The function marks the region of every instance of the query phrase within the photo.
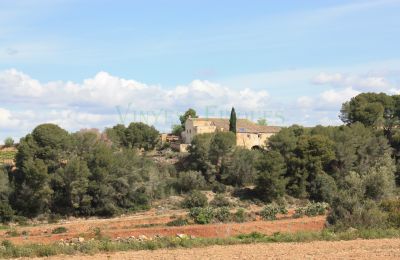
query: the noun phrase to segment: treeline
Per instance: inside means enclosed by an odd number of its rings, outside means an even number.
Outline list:
[[[334,127],[317,126],[308,128],[296,125],[285,128],[270,138],[265,150],[247,150],[237,146],[234,132],[221,132],[195,136],[187,156],[177,156],[178,162],[173,165],[154,160],[146,154],[155,150],[161,152],[167,148],[160,145],[157,130],[142,123],[132,123],[128,127],[117,125],[100,133],[89,131],[82,131],[71,134],[57,126],[50,124],[40,125],[20,141],[16,161],[16,170],[6,169],[0,176],[0,215],[3,221],[10,221],[14,214],[30,217],[46,214],[85,216],[110,216],[149,207],[152,200],[166,197],[174,194],[191,193],[190,198],[197,194],[195,190],[212,190],[219,193],[233,190],[233,195],[258,202],[283,204],[288,197],[330,203],[329,222],[339,228],[354,227],[395,226],[400,228],[400,208],[397,185],[400,181],[400,101],[399,97],[383,94],[363,93],[342,105],[341,116],[346,125]],[[182,124],[188,115],[196,116],[195,111],[189,110],[182,117]]]
[[[57,126],[52,124],[46,124],[38,126],[29,134],[20,140],[16,157],[16,170],[8,169],[0,174],[0,217],[2,221],[11,220],[13,213],[31,218],[42,214],[51,214],[85,216],[97,215],[102,216],[110,216],[127,211],[140,209],[148,207],[151,199],[162,197],[169,193],[169,181],[175,174],[174,168],[156,163],[139,153],[139,149],[146,150],[153,149],[158,140],[158,132],[153,128],[141,123],[132,123],[126,128],[120,125],[106,130],[104,134],[94,131],[82,131],[71,134]]]

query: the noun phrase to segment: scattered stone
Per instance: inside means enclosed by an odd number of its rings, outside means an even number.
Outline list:
[[[83,242],[86,240],[82,237],[79,237],[78,240],[78,242],[82,243]]]
[[[181,239],[188,239],[189,237],[185,234],[177,234],[176,236]]]

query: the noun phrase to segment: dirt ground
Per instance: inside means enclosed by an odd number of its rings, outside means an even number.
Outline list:
[[[7,235],[7,230],[0,230],[0,240],[7,239],[16,244],[35,243],[51,243],[73,238],[82,237],[85,239],[90,239],[95,236],[94,229],[99,227],[102,235],[112,238],[126,238],[132,236],[136,237],[143,235],[149,238],[157,236],[175,236],[178,234],[184,234],[196,237],[226,237],[254,232],[258,232],[266,234],[272,234],[276,232],[318,231],[323,229],[325,222],[325,216],[311,217],[307,217],[295,219],[289,218],[281,218],[275,221],[265,221],[261,220],[251,221],[244,223],[223,223],[204,225],[192,225],[177,227],[169,227],[164,225],[171,220],[171,216],[184,216],[188,213],[183,210],[176,210],[160,213],[155,210],[145,212],[132,215],[109,219],[88,219],[90,220],[78,219],[56,224],[48,224],[26,227],[17,227],[16,230],[21,235],[13,236]],[[62,226],[68,229],[67,233],[59,234],[52,234],[52,230]]]
[[[150,259],[154,260],[163,259],[180,259],[184,260],[199,259],[400,259],[400,239],[381,239],[377,240],[364,240],[342,241],[331,242],[325,241],[318,241],[307,243],[287,243],[257,244],[242,245],[220,246],[213,246],[204,248],[184,249],[167,249],[152,251],[135,251],[93,255],[91,256],[60,256],[45,258],[48,260],[62,260],[66,259],[79,260],[116,259],[120,260],[135,259]]]

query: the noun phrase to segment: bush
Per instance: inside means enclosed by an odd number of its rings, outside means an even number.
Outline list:
[[[215,193],[222,193],[226,192],[226,185],[223,184],[219,182],[215,182],[212,187],[212,191]]]
[[[207,197],[202,193],[198,191],[194,191],[188,195],[184,200],[182,203],[182,207],[187,208],[204,207],[208,204]]]
[[[61,215],[57,214],[50,214],[47,219],[47,220],[49,224],[53,224],[57,223],[62,219]]]
[[[11,137],[7,137],[4,141],[4,146],[7,147],[12,147],[14,145],[14,141]]]
[[[210,207],[201,208],[197,207],[193,208],[191,208],[190,211],[189,216],[198,224],[208,224],[212,222],[214,218],[215,214],[214,209]]]
[[[8,222],[12,221],[14,214],[14,212],[8,203],[4,202],[0,202],[0,222],[4,223],[8,223]]]
[[[217,194],[214,198],[210,203],[211,206],[216,207],[229,207],[231,204],[228,199],[221,194]]]
[[[181,217],[180,217],[176,219],[171,221],[166,224],[168,226],[183,226],[188,225],[188,220]]]
[[[187,192],[204,188],[206,184],[203,176],[200,172],[194,171],[189,171],[185,172],[180,172],[178,178],[177,177],[175,188],[177,192]]]
[[[308,205],[307,205],[304,210],[304,214],[310,217],[312,216],[323,215],[325,214],[328,207],[329,206],[325,203],[312,203]]]
[[[62,226],[60,227],[58,227],[52,230],[52,234],[57,234],[66,233],[68,231],[67,228],[66,228]]]
[[[221,207],[217,209],[216,208],[214,215],[215,219],[220,222],[229,222],[231,219],[231,215],[230,211],[228,207]]]
[[[287,214],[288,212],[285,206],[281,205],[278,205],[274,203],[272,203],[267,205],[266,205],[260,213],[259,213],[261,217],[265,220],[276,220],[276,215],[279,214]]]
[[[385,212],[388,214],[388,219],[389,225],[396,228],[400,228],[400,199],[395,199],[393,200],[386,200],[381,203],[380,208]]]
[[[300,208],[296,208],[295,211],[294,215],[292,216],[295,218],[299,218],[304,216],[305,214],[305,208],[303,207],[298,207]]]
[[[276,220],[276,216],[279,212],[279,208],[272,204],[269,204],[265,206],[261,212],[259,213],[261,217],[265,220]]]
[[[234,214],[233,216],[233,220],[236,222],[241,223],[245,222],[247,219],[247,215],[244,209],[243,208],[239,208]]]

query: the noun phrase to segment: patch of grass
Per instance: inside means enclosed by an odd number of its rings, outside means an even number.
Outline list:
[[[213,245],[231,245],[238,244],[261,243],[288,242],[305,242],[321,240],[331,241],[350,240],[359,238],[366,239],[389,238],[400,238],[400,230],[396,229],[379,229],[357,230],[336,233],[329,229],[326,229],[320,232],[315,232],[281,233],[277,232],[272,235],[266,235],[256,232],[249,234],[226,238],[209,238],[181,239],[173,237],[167,237],[146,241],[126,241],[118,242],[107,239],[101,239],[88,241],[74,246],[68,246],[56,243],[46,245],[38,244],[16,245],[7,240],[2,241],[0,249],[0,258],[35,257],[42,257],[62,254],[66,255],[83,254],[93,254],[101,252],[109,252],[133,250],[154,250],[164,248],[186,248],[203,247]]]
[[[188,220],[184,218],[180,217],[176,219],[171,221],[166,224],[168,226],[184,226],[189,224]]]
[[[58,234],[65,233],[69,230],[68,229],[62,226],[61,226],[59,227],[58,227],[52,230],[52,234]]]
[[[14,229],[10,229],[10,230],[6,232],[7,235],[11,237],[16,237],[20,235],[20,234],[17,230],[13,228]]]

